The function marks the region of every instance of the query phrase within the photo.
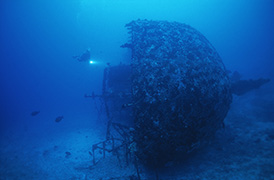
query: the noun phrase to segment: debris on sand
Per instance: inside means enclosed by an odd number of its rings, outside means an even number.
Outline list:
[[[59,122],[65,118],[62,116],[58,116],[55,120],[55,122]]]
[[[271,79],[267,79],[262,78],[255,80],[251,79],[247,80],[240,80],[232,83],[231,88],[232,93],[237,95],[239,96],[243,95],[252,90],[260,88],[263,85],[271,81],[269,80]]]
[[[35,116],[39,114],[41,112],[39,111],[33,111],[32,113],[31,111],[31,116]]]

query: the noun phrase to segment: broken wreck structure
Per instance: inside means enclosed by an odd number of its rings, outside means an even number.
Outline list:
[[[139,160],[145,164],[158,167],[163,165],[170,161],[187,156],[192,152],[207,144],[214,136],[217,130],[223,127],[223,121],[227,114],[232,99],[231,88],[231,83],[226,70],[222,61],[215,49],[205,37],[199,32],[188,25],[175,22],[159,21],[135,20],[126,25],[131,39],[121,47],[132,49],[132,57],[131,62],[127,65],[110,66],[105,69],[104,76],[102,99],[104,103],[107,116],[109,123],[107,133],[106,142],[116,139],[110,134],[110,128],[113,123],[119,123],[132,127],[133,131],[121,126],[115,124],[116,130],[121,137],[119,141],[119,146],[127,149],[126,154],[134,153]],[[118,146],[112,141],[112,149],[106,150],[109,152],[114,152]],[[104,150],[104,142],[101,146],[95,145],[93,151],[99,148]]]

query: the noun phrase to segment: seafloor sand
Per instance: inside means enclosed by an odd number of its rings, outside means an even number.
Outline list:
[[[274,96],[271,91],[267,90],[267,86],[240,97],[234,97],[231,109],[225,121],[226,126],[225,129],[217,133],[217,137],[208,147],[203,149],[184,162],[179,164],[171,163],[165,168],[159,170],[159,179],[182,180],[232,180],[269,180],[274,179]],[[108,179],[134,179],[133,176],[136,176],[136,171],[133,165],[126,166],[125,162],[119,163],[116,157],[109,155],[95,166],[92,165],[92,156],[87,152],[91,150],[91,145],[104,139],[104,130],[94,126],[81,129],[72,129],[49,135],[25,134],[20,136],[18,135],[5,134],[1,136],[0,157],[0,180],[41,180],[48,179],[52,180],[59,179],[69,180]],[[141,179],[156,179],[155,172],[146,170],[141,166],[140,171]],[[69,151],[72,155],[65,155]]]

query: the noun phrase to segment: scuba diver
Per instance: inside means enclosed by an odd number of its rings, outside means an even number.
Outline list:
[[[75,59],[79,61],[80,62],[85,62],[90,61],[90,48],[88,48],[84,53],[78,56],[73,56],[73,59]]]

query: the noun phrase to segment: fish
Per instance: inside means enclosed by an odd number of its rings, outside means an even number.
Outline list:
[[[67,158],[71,156],[71,153],[69,152],[65,152],[66,156],[65,157]]]
[[[50,151],[49,150],[45,150],[44,149],[43,154],[44,157],[49,155]]]
[[[55,122],[59,122],[65,118],[62,116],[58,116],[55,120]]]
[[[41,112],[39,111],[33,111],[32,113],[31,111],[31,116],[35,116]]]

